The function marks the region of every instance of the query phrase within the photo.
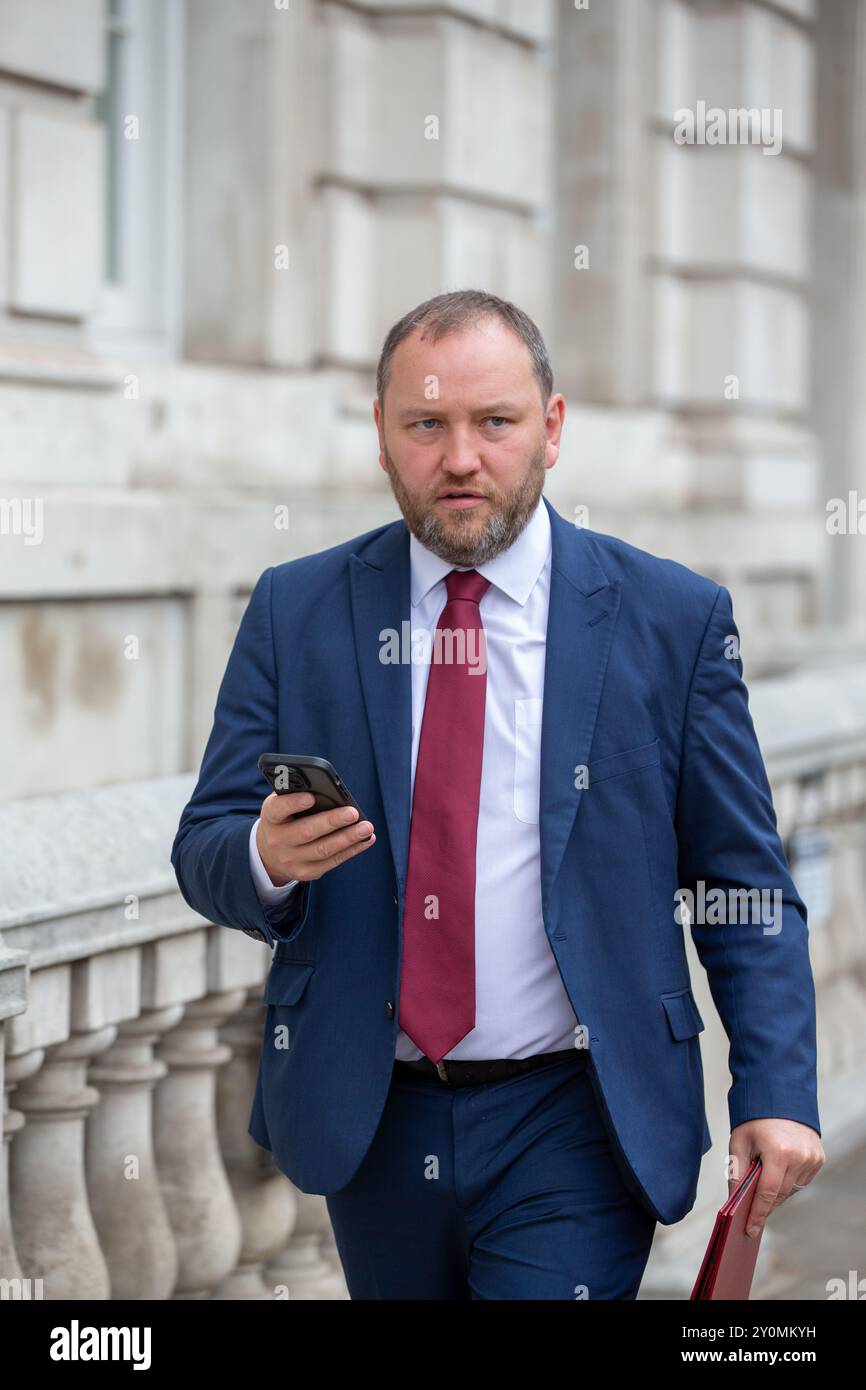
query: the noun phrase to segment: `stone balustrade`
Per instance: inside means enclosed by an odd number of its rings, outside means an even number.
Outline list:
[[[68,1299],[341,1299],[347,1296],[323,1197],[298,1192],[246,1133],[261,1043],[261,989],[271,957],[267,946],[198,918],[179,894],[169,860],[170,845],[194,779],[186,775],[0,805],[0,1071],[4,1098],[0,1198],[0,1274],[2,1295]],[[852,1101],[866,1082],[866,921],[862,894],[866,854],[866,667],[840,663],[836,668],[802,671],[752,685],[751,706],[774,789],[779,824],[810,911],[810,938],[819,1005],[820,1101],[825,1147],[832,1162],[864,1139],[862,1107]],[[659,1229],[645,1283],[646,1291],[686,1296],[713,1211],[725,1194],[727,1043],[688,935],[695,994],[708,1028],[702,1036],[709,1122],[715,1144],[705,1161],[696,1207],[677,1227]],[[803,834],[820,837],[809,862],[797,848]]]
[[[0,943],[0,1066],[4,1090],[3,1157],[0,1172],[0,1278],[4,1295],[59,1299],[341,1299],[347,1296],[323,1197],[299,1193],[246,1133],[263,1028],[261,990],[270,960],[270,949],[242,934],[208,924],[190,909],[179,894],[169,859],[171,840],[194,779],[176,777],[0,806]]]

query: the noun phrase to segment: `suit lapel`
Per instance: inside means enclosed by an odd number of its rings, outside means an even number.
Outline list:
[[[350,557],[350,580],[355,647],[397,882],[402,886],[405,881],[409,841],[412,725],[411,665],[403,660],[391,665],[380,660],[386,628],[395,631],[402,643],[403,625],[411,622],[409,531],[402,519],[384,531],[365,551],[363,559],[354,553]]]
[[[545,921],[549,916],[551,895],[582,794],[575,786],[576,769],[588,765],[603,683],[620,601],[620,585],[609,583],[593,553],[589,535],[558,514],[544,498],[551,520],[552,548],[541,743],[540,804],[540,846],[542,905]]]

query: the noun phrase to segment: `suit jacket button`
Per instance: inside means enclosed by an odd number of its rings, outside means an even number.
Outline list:
[[[393,902],[395,906],[398,904],[398,899],[395,895],[393,898]]]
[[[389,1018],[393,1018],[394,1014],[394,1006],[392,1001],[386,1001],[385,1006],[386,1012]]]

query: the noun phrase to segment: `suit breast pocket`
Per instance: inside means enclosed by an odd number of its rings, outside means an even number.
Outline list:
[[[645,743],[618,753],[594,759],[588,764],[587,775],[588,788],[591,790],[596,784],[611,778],[620,777],[624,774],[660,765],[660,742],[657,738],[649,743]]]
[[[540,784],[540,752],[543,698],[521,698],[514,701],[514,744],[515,748],[513,805],[515,816],[522,822],[536,825],[539,821]]]

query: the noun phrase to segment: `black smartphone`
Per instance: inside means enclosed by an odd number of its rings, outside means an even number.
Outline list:
[[[314,805],[296,814],[301,817],[340,807],[351,806],[358,811],[358,822],[367,819],[334,767],[328,760],[316,756],[267,753],[258,758],[258,767],[276,794],[308,792],[316,797]]]

